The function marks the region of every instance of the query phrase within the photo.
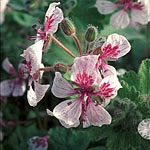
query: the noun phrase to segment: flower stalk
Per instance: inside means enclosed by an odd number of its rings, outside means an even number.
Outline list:
[[[52,35],[51,36],[52,40],[59,46],[67,53],[74,58],[77,57],[67,48],[58,40]]]

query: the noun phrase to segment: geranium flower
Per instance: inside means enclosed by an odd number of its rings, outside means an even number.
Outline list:
[[[16,71],[14,67],[10,62],[8,58],[5,58],[5,59],[2,64],[3,69],[7,72],[12,76],[15,78],[13,79],[2,81],[0,83],[0,95],[6,97],[11,95],[12,93],[12,96],[16,97],[18,96],[22,96],[24,93],[26,89],[26,86],[24,81],[27,77],[27,73],[26,75],[24,72],[25,65],[21,63],[18,66],[18,72]]]
[[[130,23],[130,19],[129,15],[131,12],[131,18],[132,22],[136,22],[142,24],[147,24],[149,16],[147,8],[143,2],[142,1],[138,2],[136,2],[132,0],[121,0],[114,3],[111,2],[106,0],[97,0],[95,5],[98,10],[101,14],[109,14],[113,12],[119,8],[120,10],[113,15],[110,20],[110,24],[114,27],[119,28],[123,28],[127,27]]]
[[[35,137],[30,138],[28,144],[29,145],[28,150],[47,150],[48,148],[48,142],[49,136],[45,136],[41,137],[37,136],[33,136]]]
[[[125,55],[131,50],[131,46],[127,39],[123,36],[115,33],[110,35],[109,35],[105,43],[102,45],[101,50],[101,54],[99,58],[99,61],[101,61],[101,65],[104,69],[105,65],[105,61],[109,60],[110,61],[114,61],[121,57]]]
[[[29,81],[29,89],[27,93],[27,95],[28,101],[31,106],[36,106],[37,104],[44,96],[49,87],[49,85],[43,85],[39,84],[39,79],[42,78],[42,72],[40,75],[39,70],[39,68],[45,66],[41,63],[42,59],[42,54],[43,40],[41,40],[39,41],[27,48],[27,50],[24,50],[24,52],[21,56],[25,58],[26,60],[26,69],[29,74],[30,74],[31,78]],[[34,91],[32,87],[32,86],[32,82],[34,85]]]
[[[59,119],[60,123],[67,128],[73,127],[77,127],[80,123],[81,122],[83,123],[83,127],[87,127],[91,125],[97,126],[101,126],[105,124],[110,124],[111,122],[111,117],[107,111],[102,107],[106,106],[109,102],[109,100],[115,97],[117,93],[117,90],[122,87],[121,86],[116,76],[114,75],[110,75],[106,74],[103,72],[101,77],[101,75],[97,68],[98,57],[100,57],[97,55],[87,55],[89,56],[84,56],[75,58],[74,63],[72,67],[72,71],[71,80],[73,82],[73,86],[67,81],[65,80],[59,72],[56,72],[52,88],[52,92],[56,97],[61,98],[65,98],[69,96],[76,95],[76,98],[70,99],[60,103],[54,109],[52,113],[50,110],[46,110],[48,114],[54,116],[58,119]]]
[[[56,3],[54,3],[50,4],[48,9],[45,15],[44,25],[44,29],[38,28],[40,29],[36,29],[37,31],[37,35],[35,38],[34,36],[29,39],[36,39],[36,41],[42,40],[46,40],[44,41],[48,40],[48,39],[50,35],[55,33],[56,32],[58,28],[58,24],[63,20],[63,13],[61,9],[55,6],[60,5],[60,2]]]

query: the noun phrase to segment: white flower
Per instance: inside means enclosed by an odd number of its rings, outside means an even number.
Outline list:
[[[145,139],[150,140],[150,119],[145,119],[139,123],[138,127],[138,131],[141,136]]]
[[[131,22],[136,22],[142,24],[147,24],[150,18],[150,4],[145,0],[141,0],[137,2],[135,2],[132,0],[121,0],[114,3],[111,2],[106,0],[97,0],[95,6],[101,14],[109,14],[113,12],[118,8],[121,9],[113,15],[110,20],[110,23],[113,27],[118,28],[123,28],[127,27],[130,23]],[[131,17],[129,17],[129,15],[131,12]]]

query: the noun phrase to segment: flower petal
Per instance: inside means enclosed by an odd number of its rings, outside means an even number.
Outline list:
[[[57,31],[58,27],[58,25],[63,19],[63,13],[61,9],[60,8],[56,8],[53,13],[53,15],[51,19],[52,19],[51,25],[50,23],[49,26],[47,33],[53,34]]]
[[[37,100],[35,92],[32,87],[33,86],[30,86],[28,92],[27,93],[27,97],[29,105],[35,107],[37,104],[36,98]]]
[[[39,102],[44,96],[49,87],[49,85],[42,85],[36,82],[34,82],[35,93],[36,95],[37,100],[35,101]]]
[[[5,1],[0,1],[0,5],[1,3],[0,8],[0,23],[1,25],[4,21],[4,12],[8,3],[9,3],[9,0],[3,0]]]
[[[109,60],[115,60],[125,55],[131,50],[131,46],[127,39],[123,36],[115,33],[110,35],[109,34],[107,41],[103,44],[102,49],[103,52],[102,57]]]
[[[16,81],[12,80],[6,80],[1,82],[0,83],[0,96],[9,96],[13,90],[14,86],[14,82]]]
[[[10,62],[8,58],[5,58],[2,64],[3,69],[7,72],[15,76],[17,74],[15,68],[14,67]]]
[[[49,87],[49,85],[42,85],[38,83],[34,82],[34,91],[31,85],[29,89],[29,91],[27,93],[27,97],[29,105],[35,107],[37,104],[44,96]]]
[[[104,14],[109,14],[116,10],[116,8],[117,8],[115,4],[109,1],[105,0],[97,0],[95,5],[99,12],[99,13]]]
[[[115,28],[122,28],[122,29],[127,27],[129,25],[130,21],[129,17],[126,11],[122,10],[118,12],[113,15],[112,16],[110,20],[110,24]]]
[[[122,89],[122,87],[117,77],[118,76],[110,75],[112,76],[108,76],[103,79],[100,84],[99,89],[99,96],[100,96],[106,99],[110,99],[114,98],[117,94],[117,92],[121,87]]]
[[[25,92],[26,88],[25,82],[22,81],[21,83],[18,83],[14,85],[14,89],[12,93],[13,96],[15,97],[19,96],[23,96],[24,92]]]
[[[60,2],[55,2],[50,4],[48,9],[45,15],[45,17],[50,17],[53,13],[53,12],[56,8],[57,5],[60,5]]]
[[[40,68],[42,57],[42,50],[44,41],[42,40],[39,41],[29,47],[25,50],[24,51],[24,52],[21,56],[25,58],[28,65],[29,63],[30,65],[31,66],[27,66],[29,67],[28,69],[30,70],[30,74],[31,76],[35,74],[38,70]]]
[[[131,14],[131,18],[133,22],[137,22],[141,24],[147,24],[148,22],[149,16],[148,15],[148,11],[147,10],[143,8],[142,10],[134,9],[132,9]]]
[[[63,102],[62,102],[55,107],[53,111],[53,115],[58,119],[64,122],[64,124],[68,124],[67,125],[72,127],[73,126],[77,126],[75,125],[79,124],[79,119],[81,115],[82,101],[79,99],[74,99],[72,100],[67,100]]]
[[[117,71],[116,70],[113,66],[107,65],[106,65],[104,69],[102,71],[102,76],[105,77],[112,75],[117,76]]]
[[[97,71],[97,69],[96,64],[98,63],[98,59],[99,55],[89,55],[87,56],[77,57],[74,59],[74,63],[72,67],[72,73],[71,80],[76,82],[77,78],[77,75],[81,75],[85,74],[88,79],[90,80],[90,79],[94,80],[93,82],[94,84],[97,80],[97,78],[99,78]]]
[[[75,91],[70,84],[70,83],[65,80],[59,72],[56,72],[55,75],[54,82],[53,80],[53,85],[51,90],[54,95],[59,98],[64,98],[70,96],[71,96],[76,93],[75,92]]]
[[[101,126],[105,124],[110,124],[111,122],[111,117],[109,113],[102,107],[99,105],[98,105],[91,101],[91,102],[88,103],[86,114],[87,116],[86,120],[87,118],[86,122],[88,123],[84,124],[84,127],[87,127],[91,125],[98,126],[100,127]]]

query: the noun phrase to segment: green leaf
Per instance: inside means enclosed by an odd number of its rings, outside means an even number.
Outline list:
[[[147,60],[144,60],[140,66],[139,73],[138,71],[139,83],[139,89],[142,94],[149,94],[150,92],[150,59],[145,59]]]
[[[131,86],[127,83],[128,81],[127,82],[123,80],[121,80],[121,84],[123,88],[120,89],[117,96],[121,98],[128,98],[132,100],[133,101],[137,101],[139,97],[139,93],[140,95],[139,91],[136,90],[135,86]]]
[[[138,89],[138,85],[139,81],[137,74],[133,71],[128,71],[130,72],[126,72],[121,78],[121,80],[123,80],[128,83],[129,86],[133,86],[137,89]]]
[[[13,11],[12,14],[12,18],[19,24],[26,27],[31,26],[36,22],[37,22],[37,18],[33,17],[30,15],[26,13],[15,11]]]
[[[25,8],[25,1],[27,0],[12,0],[9,2],[9,6],[14,9],[17,10],[24,10]]]
[[[89,137],[87,133],[88,132],[83,131],[70,129],[62,128],[53,128],[55,129],[50,129],[49,132],[50,139],[49,146],[52,150],[61,150],[59,149],[64,150],[86,150],[87,147],[89,143],[90,138]]]

